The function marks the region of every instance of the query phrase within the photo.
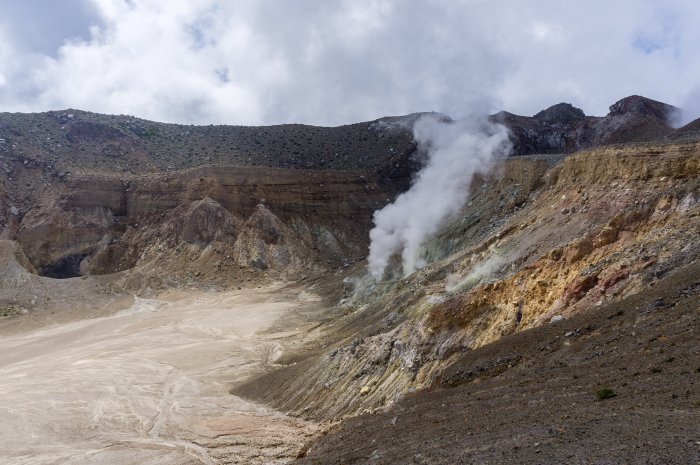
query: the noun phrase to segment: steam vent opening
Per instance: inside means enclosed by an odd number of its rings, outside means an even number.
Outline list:
[[[62,258],[59,260],[43,267],[39,271],[40,275],[52,278],[63,279],[77,277],[81,276],[80,268],[80,264],[84,257],[82,254],[72,254]]]

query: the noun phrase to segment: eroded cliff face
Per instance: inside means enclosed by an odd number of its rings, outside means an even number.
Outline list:
[[[387,118],[334,128],[286,125],[255,128],[232,126],[196,127],[155,123],[122,116],[110,116],[71,110],[41,114],[3,114],[0,118],[0,179],[0,237],[17,241],[39,274],[59,278],[119,272],[151,262],[150,272],[177,273],[183,264],[195,263],[203,249],[212,256],[202,262],[230,272],[237,265],[272,271],[282,276],[299,273],[303,267],[312,270],[328,269],[354,262],[365,254],[372,213],[406,188],[421,162],[409,128],[421,114]],[[605,118],[589,117],[569,104],[557,104],[529,118],[503,113],[492,118],[510,128],[515,154],[569,152],[593,145],[659,138],[672,132],[669,122],[676,108],[637,95],[617,101]],[[275,229],[285,232],[273,243],[254,240],[251,228],[263,227],[251,217],[262,204],[279,222]],[[508,208],[523,201],[532,186],[525,185],[498,199],[499,208]],[[192,206],[206,198],[226,211]],[[236,241],[238,228],[247,223],[246,240]],[[461,243],[470,235],[453,233],[452,242]],[[214,221],[226,213],[231,216],[228,226]],[[525,175],[525,182],[540,183],[539,177]],[[447,248],[436,246],[434,260]],[[524,178],[513,166],[514,180]],[[206,269],[186,271],[207,276]],[[482,215],[464,221],[486,220]]]
[[[341,265],[363,256],[372,212],[407,186],[417,161],[411,158],[416,148],[409,127],[419,114],[331,128],[296,125],[257,127],[229,126],[201,127],[155,123],[124,116],[108,116],[73,110],[35,114],[0,114],[0,238],[17,241],[39,274],[57,278],[113,273],[152,263],[146,273],[178,273],[184,264],[195,263],[203,251],[218,256],[203,261],[226,272],[237,266],[264,269],[282,276],[302,271],[296,267],[308,265],[311,271]],[[261,205],[276,219],[276,229],[284,234],[268,245],[276,250],[264,262],[244,256],[254,241],[255,227],[264,227],[252,217]],[[239,229],[245,226],[245,239],[236,243]],[[209,276],[206,268],[186,272]],[[226,216],[228,224],[217,221]]]
[[[207,168],[178,173],[171,176],[119,178],[96,175],[77,175],[41,197],[41,201],[23,216],[16,237],[27,256],[41,274],[54,277],[66,277],[122,271],[156,258],[158,249],[171,253],[177,246],[204,249],[211,245],[227,249],[228,260],[236,264],[280,271],[298,272],[302,266],[298,260],[242,258],[258,235],[265,244],[274,244],[279,256],[291,253],[308,263],[334,267],[356,260],[364,254],[372,213],[395,194],[368,173],[249,168]],[[292,253],[297,243],[305,252]],[[245,236],[236,241],[241,232]]]
[[[3,262],[3,281],[0,291],[0,317],[6,313],[13,325],[32,318],[47,322],[79,317],[91,301],[90,315],[105,314],[133,295],[154,296],[169,289],[228,289],[254,286],[273,280],[299,280],[350,265],[365,256],[372,214],[407,186],[418,162],[409,126],[420,114],[332,128],[291,125],[264,127],[195,127],[154,123],[127,117],[108,116],[70,110],[40,114],[0,114],[0,240],[5,240],[25,258]],[[12,321],[12,317],[25,314],[31,317]]]
[[[270,375],[263,383],[244,386],[240,391],[296,413],[321,418],[336,418],[389,405],[409,390],[429,386],[459,355],[517,332],[567,318],[647,290],[663,277],[696,261],[700,253],[700,147],[697,143],[628,145],[589,150],[565,158],[535,157],[506,160],[494,175],[476,184],[462,213],[426,246],[427,254],[437,261],[406,278],[377,284],[358,276],[338,308],[337,319],[328,330],[328,341],[336,341],[334,347]],[[262,384],[275,387],[260,390]]]

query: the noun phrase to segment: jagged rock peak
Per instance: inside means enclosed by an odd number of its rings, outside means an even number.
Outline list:
[[[571,124],[581,120],[585,119],[586,115],[580,108],[575,107],[571,104],[561,102],[537,113],[533,117],[538,120],[552,123]]]
[[[633,95],[624,98],[618,101],[609,107],[611,115],[635,114],[652,116],[661,119],[666,120],[680,110],[678,107],[637,95]]]
[[[234,237],[236,233],[236,220],[222,205],[209,197],[205,197],[200,200],[181,204],[172,211],[171,219],[164,224],[163,236],[169,236],[176,242],[181,240],[205,246],[215,240],[219,240],[229,237]]]
[[[276,243],[287,230],[287,226],[261,201],[256,207],[253,213],[245,223],[244,228],[247,230],[255,230],[257,235],[267,244]]]

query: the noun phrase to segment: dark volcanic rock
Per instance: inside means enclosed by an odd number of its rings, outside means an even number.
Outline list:
[[[509,129],[511,140],[513,144],[513,155],[524,155],[542,153],[568,153],[578,150],[582,145],[581,141],[587,139],[581,128],[587,128],[596,118],[586,117],[583,111],[566,103],[560,103],[540,112],[533,117],[522,116],[503,111],[491,116],[490,120],[504,125]]]
[[[533,118],[550,124],[571,125],[583,120],[586,118],[585,112],[569,103],[559,103],[537,113]]]
[[[101,143],[125,137],[125,134],[119,130],[108,125],[86,121],[80,121],[69,125],[68,131],[66,137],[69,141],[73,142],[88,141]]]
[[[634,95],[622,99],[610,106],[610,111],[609,116],[619,116],[627,114],[642,115],[650,116],[662,120],[667,120],[680,110],[677,107],[644,97],[636,95]]]
[[[582,110],[568,103],[560,103],[546,109],[531,117],[516,115],[506,112],[501,112],[491,116],[492,121],[503,124],[509,129],[514,147],[513,155],[524,155],[538,153],[568,153],[587,148],[603,145],[661,140],[672,132],[671,122],[678,113],[679,109],[667,104],[643,97],[634,95],[620,100],[610,107],[610,113],[604,117],[586,116]]]
[[[618,143],[658,141],[673,131],[671,124],[674,115],[678,114],[679,109],[670,105],[643,97],[634,95],[620,100],[610,107],[610,112],[606,117],[599,121],[595,128],[595,134],[594,145],[602,145]]]

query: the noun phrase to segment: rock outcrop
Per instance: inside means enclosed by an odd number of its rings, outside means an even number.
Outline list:
[[[640,96],[629,96],[613,104],[605,117],[586,116],[582,110],[567,103],[561,103],[548,108],[531,117],[515,115],[507,112],[501,112],[491,116],[491,120],[503,124],[510,129],[515,155],[543,153],[568,153],[587,148],[603,145],[637,142],[659,141],[673,132],[672,124],[680,109],[670,105]]]
[[[75,176],[59,183],[55,190],[40,195],[41,202],[30,209],[23,219],[18,234],[18,241],[41,274],[58,277],[117,272],[136,266],[145,250],[159,242],[171,249],[180,243],[203,247],[213,242],[221,242],[232,246],[244,221],[254,214],[260,202],[316,251],[314,262],[328,266],[338,266],[356,260],[364,254],[373,211],[386,203],[397,192],[372,173],[332,171],[305,172],[296,170],[247,167],[190,170],[167,176],[148,176],[121,178],[96,174]]]
[[[256,268],[262,270],[273,270],[278,272],[297,273],[302,272],[316,261],[312,246],[307,240],[283,222],[261,203],[243,225],[234,245],[233,260],[241,266]]]

